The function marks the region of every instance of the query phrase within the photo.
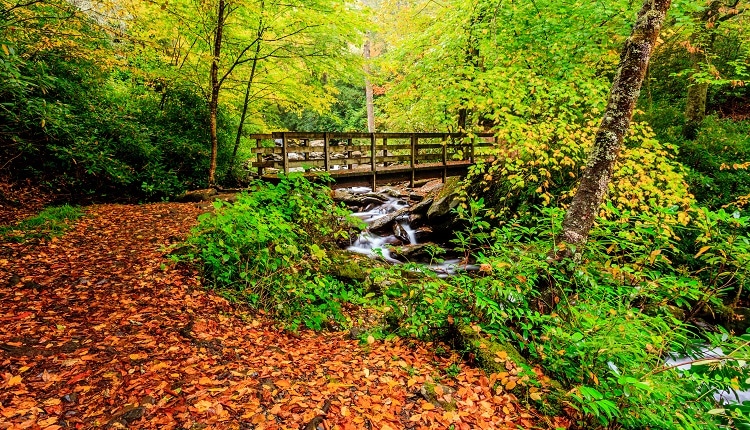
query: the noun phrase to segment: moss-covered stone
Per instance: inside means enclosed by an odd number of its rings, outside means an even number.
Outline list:
[[[456,328],[459,345],[473,356],[478,365],[489,374],[495,374],[495,383],[503,387],[503,389],[513,393],[519,398],[533,400],[536,406],[546,414],[555,415],[562,412],[563,402],[565,393],[560,383],[545,377],[539,378],[539,374],[535,376],[533,368],[511,343],[498,342],[485,337],[468,325],[461,325]],[[541,383],[541,389],[534,385],[530,384],[532,377]]]

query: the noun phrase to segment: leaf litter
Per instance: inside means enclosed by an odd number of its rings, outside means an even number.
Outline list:
[[[0,252],[0,429],[124,428],[323,429],[504,429],[540,426],[535,414],[520,404],[514,395],[492,385],[482,371],[462,364],[456,377],[446,377],[443,370],[459,360],[455,354],[435,355],[436,344],[399,339],[361,344],[344,333],[303,331],[292,333],[278,329],[269,319],[243,311],[212,292],[203,290],[196,270],[170,264],[165,255],[167,246],[184,238],[202,209],[188,204],[164,203],[144,205],[100,205],[87,208],[87,213],[65,237],[36,244],[6,244]],[[431,403],[419,393],[425,384],[438,383],[447,388],[438,392],[443,398]]]

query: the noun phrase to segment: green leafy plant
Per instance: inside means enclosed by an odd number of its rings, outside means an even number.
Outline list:
[[[72,224],[84,214],[80,208],[67,205],[46,208],[36,215],[26,219],[13,226],[4,226],[0,227],[0,236],[5,240],[17,242],[23,242],[38,239],[48,239],[61,236],[72,227]]]
[[[345,322],[340,303],[355,300],[361,295],[358,287],[346,284],[327,272],[334,263],[331,252],[342,241],[346,241],[359,225],[358,220],[350,217],[347,210],[334,204],[325,186],[310,182],[300,175],[281,177],[277,185],[259,181],[252,183],[248,192],[240,195],[235,203],[214,202],[215,213],[202,215],[196,228],[187,242],[191,249],[186,258],[198,260],[209,283],[227,298],[234,301],[240,300],[277,317],[293,329],[301,325],[316,329]]]

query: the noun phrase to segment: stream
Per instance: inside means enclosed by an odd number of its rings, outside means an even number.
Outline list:
[[[451,276],[460,271],[468,271],[477,270],[478,266],[470,264],[463,264],[460,258],[452,258],[436,261],[430,258],[426,249],[431,243],[420,241],[420,230],[414,228],[411,223],[411,214],[404,210],[410,207],[408,197],[391,192],[378,194],[385,197],[385,201],[379,204],[371,204],[363,210],[351,214],[363,221],[370,227],[377,221],[382,219],[399,211],[404,213],[395,217],[391,234],[378,234],[366,228],[346,250],[375,258],[380,258],[392,264],[402,264],[406,262],[414,262],[423,264],[442,277]],[[372,189],[368,187],[354,187],[341,190],[356,195],[367,195],[372,193]],[[394,249],[417,251],[413,253],[414,259],[410,258],[409,253],[396,253]]]

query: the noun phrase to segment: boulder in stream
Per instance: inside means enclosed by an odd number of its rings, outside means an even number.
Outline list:
[[[460,203],[459,196],[460,180],[456,177],[450,177],[439,191],[435,197],[433,202],[427,211],[427,218],[432,221],[441,218],[445,217],[450,214],[451,209],[455,208]]]

